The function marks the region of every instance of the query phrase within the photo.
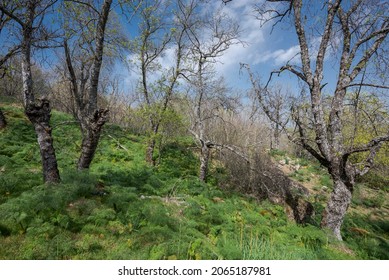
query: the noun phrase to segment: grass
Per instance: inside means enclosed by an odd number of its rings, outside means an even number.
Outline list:
[[[359,213],[348,216],[344,227],[345,243],[339,243],[328,238],[327,234],[315,225],[299,226],[287,219],[283,208],[265,201],[260,203],[252,198],[231,191],[227,192],[220,189],[212,178],[209,184],[202,183],[197,179],[198,161],[190,148],[193,144],[185,138],[167,143],[161,152],[161,163],[156,167],[149,167],[144,163],[145,137],[133,135],[114,125],[106,125],[98,150],[89,172],[77,172],[75,168],[80,149],[80,131],[68,115],[54,111],[52,119],[53,133],[62,182],[57,185],[44,185],[41,173],[40,157],[33,129],[20,109],[10,105],[0,104],[7,117],[9,125],[0,135],[0,259],[251,259],[389,259],[387,247],[388,221],[370,218]],[[306,169],[311,168],[310,163],[305,162]],[[364,236],[362,228],[369,232]]]

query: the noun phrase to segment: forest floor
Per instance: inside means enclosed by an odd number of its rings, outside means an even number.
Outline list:
[[[272,157],[290,177],[304,184],[311,192],[310,198],[317,213],[310,223],[301,226],[288,219],[282,206],[274,205],[267,201],[260,201],[234,191],[219,188],[220,169],[211,168],[209,184],[200,183],[197,178],[198,162],[191,148],[193,144],[189,138],[183,138],[167,143],[161,151],[161,161],[157,167],[149,167],[144,163],[145,137],[132,134],[115,125],[106,125],[96,155],[89,172],[77,172],[75,168],[80,149],[81,136],[78,127],[67,114],[56,112],[52,114],[53,135],[62,182],[56,185],[43,185],[39,153],[33,129],[21,109],[10,104],[0,102],[0,106],[8,121],[8,127],[0,132],[0,259],[389,259],[388,187],[373,188],[365,182],[357,185],[351,208],[346,217],[342,231],[344,242],[334,240],[325,232],[319,228],[320,215],[331,189],[331,181],[325,171],[315,163],[305,159],[294,158],[281,151]]]

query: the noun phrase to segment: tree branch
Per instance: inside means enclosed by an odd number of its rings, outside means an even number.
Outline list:
[[[18,46],[14,46],[11,50],[9,50],[7,54],[0,58],[0,69],[6,61],[11,57],[19,52],[20,52],[20,47],[21,49],[20,45],[16,45]]]
[[[389,89],[389,86],[384,85],[380,85],[367,83],[351,83],[343,87],[346,88],[352,87],[356,86],[361,87],[367,86],[365,87],[372,87],[384,89]]]
[[[371,140],[366,144],[355,147],[350,148],[344,153],[343,157],[348,157],[352,154],[357,153],[369,151],[371,151],[371,149],[379,145],[381,145],[382,142],[386,142],[389,141],[389,131],[388,134],[383,136],[377,137]]]
[[[385,27],[383,26],[382,32],[378,33],[377,38],[373,44],[364,54],[360,60],[349,75],[350,79],[350,81],[353,81],[363,68],[365,68],[367,63],[371,57],[377,50],[381,44],[385,39],[387,36],[389,32],[389,21],[387,21],[382,25],[385,25]]]
[[[100,11],[98,10],[92,5],[90,3],[77,0],[65,0],[65,2],[73,2],[79,4],[84,5],[93,10],[96,14],[100,16]]]
[[[340,7],[340,4],[341,0],[336,0],[336,1],[333,5],[330,1],[329,4],[329,9],[323,35],[320,43],[319,50],[316,57],[315,79],[317,83],[320,83],[322,79],[323,73],[324,61],[325,55],[328,45],[330,38],[331,33],[333,28],[332,28],[335,16],[337,12]]]
[[[300,0],[294,0],[292,1],[293,9],[295,14],[294,18],[295,22],[295,27],[297,35],[299,42],[301,53],[302,67],[305,78],[305,81],[311,88],[313,83],[312,76],[312,72],[310,66],[310,58],[309,49],[306,38],[304,27],[302,23],[302,14],[301,16],[302,1]]]
[[[25,23],[19,18],[11,12],[2,4],[0,4],[0,11],[17,22],[20,26],[24,27],[25,25]]]

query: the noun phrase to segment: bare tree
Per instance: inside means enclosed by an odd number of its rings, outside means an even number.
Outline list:
[[[288,110],[290,106],[290,94],[282,89],[281,85],[278,85],[271,88],[264,88],[262,85],[261,87],[259,78],[255,76],[251,70],[249,65],[241,63],[241,68],[245,68],[247,70],[250,80],[252,86],[253,96],[250,96],[254,103],[254,104],[259,103],[259,108],[268,118],[270,120],[272,131],[270,146],[271,149],[279,149],[280,145],[280,140],[283,126],[284,127],[289,123],[289,114]]]
[[[74,36],[79,35],[79,40],[72,38],[65,38],[64,43],[65,58],[70,86],[74,101],[76,116],[80,123],[83,139],[82,138],[81,154],[77,166],[79,170],[88,169],[92,161],[99,142],[102,127],[106,122],[108,118],[108,109],[98,108],[98,99],[99,79],[103,60],[104,48],[104,41],[106,33],[106,27],[111,8],[112,0],[105,0],[102,5],[99,11],[93,3],[86,1],[68,1],[70,13],[89,15],[91,17],[71,18],[72,21],[82,20],[75,23],[69,23],[65,28],[69,28],[67,32]],[[69,45],[69,40],[76,40],[75,48],[71,49]],[[76,27],[72,30],[70,27],[72,24]],[[76,69],[75,64],[79,65],[79,69]],[[75,53],[79,54],[76,58]],[[88,53],[92,54],[91,57]]]
[[[18,45],[12,45],[12,47],[8,48],[6,52],[5,53],[0,55],[0,78],[3,79],[7,71],[6,66],[5,67],[6,62],[20,50],[20,44],[16,44]],[[2,31],[5,27],[10,21],[10,19],[1,9],[0,14],[0,37],[2,32]],[[7,122],[5,117],[1,109],[0,110],[0,129],[4,129],[7,125]],[[5,46],[1,47],[4,51],[5,47]]]
[[[100,103],[105,104],[101,106],[109,108],[109,118],[110,122],[117,124],[123,127],[128,127],[129,123],[128,122],[131,115],[129,112],[129,109],[136,101],[133,95],[129,94],[128,89],[125,90],[121,82],[125,77],[121,75],[112,75],[112,73],[108,71],[104,71],[107,73],[103,73],[100,83],[101,99]]]
[[[55,0],[30,0],[23,3],[11,1],[0,1],[0,11],[14,22],[17,29],[15,32],[19,32],[21,37],[20,48],[23,83],[23,92],[25,112],[27,116],[32,123],[36,133],[42,160],[44,181],[48,183],[58,183],[60,179],[55,152],[53,145],[53,139],[51,135],[50,118],[50,107],[49,102],[46,98],[36,99],[33,90],[33,79],[31,69],[32,64],[31,57],[32,47],[37,46],[46,39],[50,37],[46,27],[43,25],[46,14],[53,8],[57,1]]]
[[[221,79],[215,79],[214,65],[223,54],[227,51],[230,46],[239,42],[239,26],[224,14],[219,11],[215,13],[208,13],[204,17],[196,19],[197,24],[193,26],[186,31],[190,41],[190,66],[187,67],[191,70],[185,76],[190,86],[189,96],[193,103],[191,106],[193,108],[190,132],[194,137],[200,146],[200,164],[199,177],[201,181],[206,181],[210,156],[210,150],[216,143],[211,139],[207,133],[207,124],[209,120],[215,117],[215,110],[219,107],[228,105],[223,103],[228,98],[222,98],[227,92]]]
[[[148,130],[149,138],[146,150],[146,161],[150,164],[155,165],[154,152],[157,140],[160,135],[161,125],[164,119],[177,86],[179,79],[182,74],[182,66],[187,50],[187,40],[186,30],[192,25],[191,21],[194,12],[197,6],[197,1],[188,1],[178,0],[171,3],[164,1],[143,1],[138,9],[140,20],[139,31],[140,35],[131,44],[131,49],[132,53],[135,57],[132,61],[138,69],[140,77],[139,90],[141,94],[141,105],[148,123]],[[161,61],[166,55],[171,60],[166,63],[171,65],[163,65]],[[172,8],[174,17],[170,15]]]
[[[388,3],[384,1],[366,1],[362,0],[348,1],[335,0],[326,2],[320,5],[300,0],[268,0],[264,7],[257,5],[257,10],[265,21],[274,20],[277,24],[290,15],[298,39],[300,50],[301,65],[295,65],[288,63],[272,74],[287,71],[298,77],[307,87],[309,91],[310,114],[295,113],[294,117],[299,135],[298,142],[322,164],[326,167],[333,181],[333,191],[322,216],[322,227],[330,229],[337,238],[341,240],[341,227],[345,215],[351,201],[356,176],[366,174],[373,164],[375,156],[385,141],[389,141],[389,131],[379,136],[371,137],[366,143],[346,145],[343,134],[344,124],[343,120],[346,97],[348,92],[357,86],[366,87],[389,88],[388,86],[376,83],[373,75],[368,83],[362,76],[365,69],[372,69],[370,62],[375,54],[385,48],[389,31],[389,22],[387,13]],[[322,92],[326,85],[323,81],[328,50],[333,48],[333,61],[337,61],[338,75],[333,93],[329,96],[331,105],[327,115],[325,109],[324,98]],[[309,20],[307,15],[308,5],[310,11],[317,9],[317,15],[324,17],[325,22]],[[309,30],[316,30],[319,43],[316,47],[309,39]],[[350,157],[355,154],[365,155],[358,163],[350,161]],[[305,118],[311,116],[310,121]],[[313,140],[309,135],[314,135]]]

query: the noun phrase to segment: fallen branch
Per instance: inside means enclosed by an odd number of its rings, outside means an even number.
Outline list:
[[[116,142],[118,146],[124,150],[129,154],[130,154],[130,153],[128,149],[122,145],[120,143],[117,139],[110,135],[107,135],[107,136]]]

